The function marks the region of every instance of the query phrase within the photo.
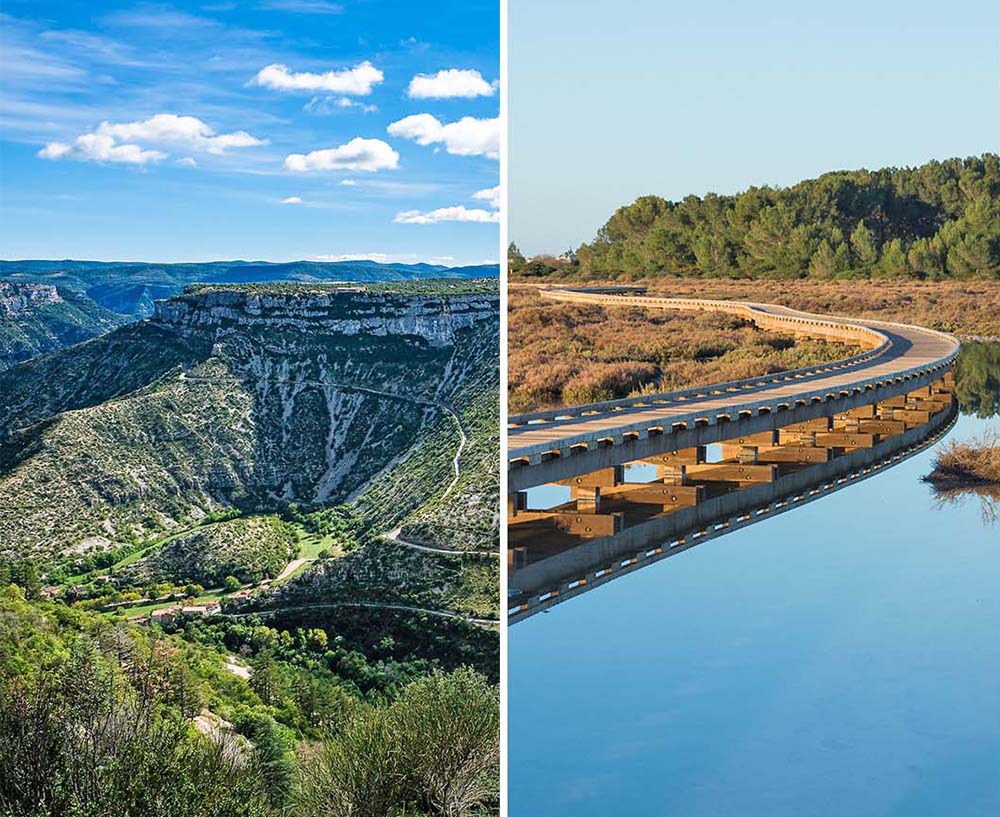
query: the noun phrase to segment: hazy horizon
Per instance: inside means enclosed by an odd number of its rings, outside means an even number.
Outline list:
[[[109,258],[105,259],[78,257],[50,258],[38,257],[24,257],[14,258],[0,257],[1,263],[36,263],[40,262],[55,263],[61,262],[115,264],[158,264],[167,265],[190,264],[215,264],[238,263],[250,265],[259,264],[289,264],[298,263],[321,264],[347,264],[367,261],[378,265],[411,266],[426,265],[449,269],[478,266],[499,266],[497,260],[487,260],[464,263],[436,263],[422,260],[410,261],[385,260],[369,257],[336,258],[328,259],[292,258],[277,260],[257,258],[238,258],[232,257],[205,259],[187,259],[171,261],[145,258]]]

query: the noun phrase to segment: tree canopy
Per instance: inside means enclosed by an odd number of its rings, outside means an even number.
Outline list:
[[[832,172],[787,188],[753,187],[735,195],[688,196],[677,202],[650,195],[618,209],[591,242],[578,249],[579,268],[560,271],[590,278],[637,278],[663,275],[748,278],[1000,278],[1000,156],[988,152],[978,157],[929,162],[916,168],[891,168]]]

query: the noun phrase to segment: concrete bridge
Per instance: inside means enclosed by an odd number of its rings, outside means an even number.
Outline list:
[[[899,324],[817,316],[771,305],[719,301],[651,298],[621,287],[611,291],[549,290],[542,296],[567,301],[662,308],[716,310],[740,315],[765,328],[847,342],[864,349],[860,354],[831,364],[713,386],[522,415],[509,418],[508,503],[510,618],[514,622],[623,573],[714,536],[760,520],[776,508],[787,509],[869,474],[935,438],[955,414],[952,368],[959,349],[959,341],[944,333]],[[570,500],[554,508],[530,509],[526,489],[550,482],[569,487]],[[636,483],[626,480],[624,465],[655,466],[656,480]],[[721,443],[709,462],[707,445]]]
[[[960,344],[953,335],[898,323],[819,316],[776,305],[715,300],[658,298],[618,288],[611,290],[542,290],[542,297],[569,302],[662,309],[718,311],[742,316],[760,327],[802,336],[852,343],[866,349],[860,354],[834,363],[706,387],[512,416],[508,420],[508,486],[510,497],[526,489],[669,452],[740,437],[822,417],[907,394],[937,381],[953,366]]]

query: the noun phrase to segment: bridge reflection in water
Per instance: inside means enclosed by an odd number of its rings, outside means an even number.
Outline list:
[[[632,571],[716,537],[791,510],[875,474],[934,443],[952,426],[957,414],[953,373],[949,368],[940,379],[909,392],[834,414],[721,441],[721,459],[708,463],[704,446],[668,451],[637,462],[657,469],[654,482],[627,482],[622,464],[558,481],[570,490],[570,501],[549,509],[531,509],[526,491],[512,491],[508,505],[508,619],[512,624]]]

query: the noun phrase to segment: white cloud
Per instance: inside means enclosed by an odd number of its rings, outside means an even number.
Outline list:
[[[71,144],[51,142],[38,152],[39,157],[50,159],[70,159],[135,164],[141,165],[165,159],[169,154],[156,148],[177,146],[187,151],[221,155],[228,149],[265,145],[267,141],[256,138],[244,131],[218,134],[208,125],[195,117],[170,114],[158,114],[148,119],[129,123],[102,122],[95,131],[78,136]]]
[[[292,154],[286,157],[284,166],[287,171],[302,172],[338,170],[373,172],[384,169],[395,169],[398,165],[399,154],[382,140],[357,137],[347,143],[335,148],[314,151],[307,154]]]
[[[324,0],[264,0],[259,7],[264,9],[284,11],[303,14],[339,14],[343,12],[343,6]]]
[[[52,160],[65,159],[74,159],[82,161],[93,161],[141,165],[162,160],[168,155],[158,150],[146,150],[135,144],[115,145],[113,137],[94,133],[78,136],[72,144],[57,142],[51,142],[38,152],[39,157]]]
[[[340,185],[347,186],[357,186],[358,182],[353,179],[344,179],[340,181]]]
[[[307,260],[333,262],[359,260],[369,260],[381,263],[409,263],[415,261],[417,256],[413,254],[391,254],[376,252],[370,253],[354,253],[332,254],[322,254],[311,256]]]
[[[185,157],[178,159],[175,163],[179,166],[188,167],[192,168],[197,167],[197,161],[192,157]]]
[[[303,203],[303,198],[296,196],[291,196],[285,198],[281,200],[280,204],[291,205],[297,205]]]
[[[269,65],[259,71],[251,81],[252,84],[280,91],[324,91],[339,94],[362,96],[370,94],[375,84],[383,82],[384,74],[367,60],[354,67],[338,71],[330,71],[320,74],[308,72],[292,72],[287,66],[280,64]]]
[[[398,213],[394,219],[394,223],[417,224],[435,224],[443,222],[499,223],[499,213],[495,211],[489,211],[481,209],[468,209],[461,205],[449,207],[441,208],[426,212],[412,210]]]
[[[265,140],[258,139],[244,131],[221,134],[216,134],[212,128],[196,117],[170,114],[158,114],[146,120],[121,124],[102,123],[97,132],[109,134],[117,140],[130,142],[173,143],[185,145],[196,151],[220,155],[227,149],[258,146],[266,144]]]
[[[439,71],[434,75],[420,74],[413,77],[408,88],[408,97],[419,99],[470,98],[494,95],[495,86],[485,81],[479,71],[468,69],[457,69],[453,68]]]
[[[449,154],[467,156],[482,155],[494,159],[499,158],[500,129],[499,118],[487,119],[478,119],[466,116],[455,122],[444,124],[429,113],[411,115],[389,125],[387,130],[390,135],[413,140],[422,145],[443,144]]]
[[[328,96],[314,96],[303,106],[303,110],[310,113],[326,115],[347,109],[359,109],[365,113],[377,112],[379,108],[375,105],[363,103],[345,96],[338,97]]]
[[[486,201],[494,209],[499,209],[500,205],[500,186],[477,191],[472,197],[473,199]]]

